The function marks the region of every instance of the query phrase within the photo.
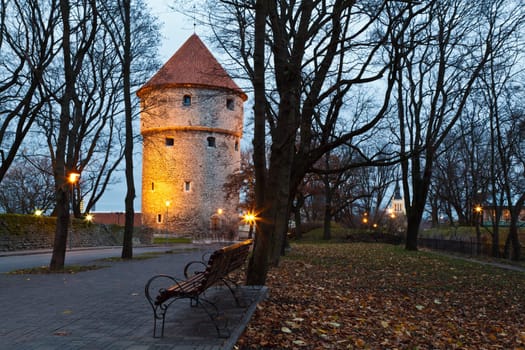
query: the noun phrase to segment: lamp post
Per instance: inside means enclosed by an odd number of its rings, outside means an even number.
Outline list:
[[[214,233],[215,237],[216,240],[219,241],[224,238],[225,234],[223,233],[221,234],[223,227],[223,220],[222,216],[224,212],[222,208],[218,208],[217,211],[217,224],[216,229]]]
[[[34,214],[37,219],[37,221],[39,224],[43,224],[42,223],[41,219],[43,215],[43,210],[39,209],[35,209],[35,210]]]
[[[368,212],[365,211],[363,215],[362,222],[367,232],[369,231],[369,223]]]
[[[71,250],[72,248],[72,244],[73,224],[73,218],[71,217],[71,213],[75,214],[74,213],[74,187],[78,182],[80,177],[80,173],[73,171],[68,174],[68,182],[70,183],[71,187],[71,211],[70,215],[71,227],[71,231],[69,234],[69,244]]]
[[[475,213],[475,217],[476,237],[476,251],[477,255],[480,255],[481,251],[480,243],[481,239],[480,227],[480,223],[482,219],[482,214],[483,208],[478,203],[474,209]]]
[[[168,230],[169,232],[168,223],[168,210],[171,203],[171,201],[170,200],[166,200],[165,203],[166,208],[165,221],[165,230],[166,228],[165,237],[165,243],[168,244]]]

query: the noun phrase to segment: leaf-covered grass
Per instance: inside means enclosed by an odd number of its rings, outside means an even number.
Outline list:
[[[168,251],[156,252],[147,252],[136,255],[134,255],[132,259],[123,259],[120,257],[112,257],[100,259],[100,261],[111,262],[117,262],[135,260],[146,260],[158,257],[167,254],[173,254],[176,252],[173,250],[166,250]]]
[[[525,349],[525,273],[510,271],[426,252],[410,252],[396,246],[379,244],[353,243],[349,244],[307,244],[293,245],[290,255],[283,258],[279,267],[271,270],[267,281],[270,291],[268,300],[261,303],[246,330],[236,345],[242,349],[270,348],[347,349]]]
[[[63,269],[55,270],[50,270],[48,266],[43,266],[31,268],[21,269],[15,270],[8,273],[12,275],[31,274],[54,274],[58,273],[61,274],[73,274],[77,273],[105,268],[108,266],[96,265],[66,265]]]
[[[134,255],[132,259],[124,259],[120,257],[111,257],[99,259],[98,261],[107,262],[121,262],[135,260],[135,261],[152,259],[164,254],[166,253],[159,252],[157,253],[147,253],[135,256]]]
[[[331,226],[331,241],[341,241],[346,239],[349,234],[362,232],[362,230],[352,229],[346,228],[332,221]],[[321,226],[308,231],[303,233],[303,237],[301,238],[300,242],[306,242],[313,243],[311,242],[322,243],[327,243],[323,239],[323,233],[324,229],[321,224]]]

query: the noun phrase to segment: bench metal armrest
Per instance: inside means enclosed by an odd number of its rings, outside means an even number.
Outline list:
[[[210,260],[209,259],[213,253],[215,251],[211,251],[210,250],[206,251],[206,252],[202,254],[201,259],[202,262],[206,263]]]
[[[151,305],[155,312],[156,306],[156,297],[166,290],[164,287],[156,289],[157,288],[152,288],[151,284],[155,281],[159,279],[167,279],[171,281],[171,283],[162,283],[163,286],[168,286],[175,284],[180,287],[181,280],[169,275],[161,274],[153,276],[149,279],[145,286],[145,294],[148,301]]]
[[[187,263],[184,269],[184,275],[186,279],[190,278],[190,277],[199,273],[203,273],[206,269],[208,265],[207,264],[206,262],[202,261],[189,261],[191,262]],[[199,265],[196,268],[195,265]]]

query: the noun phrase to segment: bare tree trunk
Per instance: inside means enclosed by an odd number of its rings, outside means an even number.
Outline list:
[[[427,149],[425,153],[425,163],[423,173],[421,173],[422,169],[419,168],[422,155],[417,154],[413,157],[411,177],[412,179],[411,184],[413,188],[412,193],[412,202],[406,206],[407,216],[407,227],[405,248],[408,250],[418,250],[417,246],[418,236],[429,188],[433,164],[433,159],[434,155],[432,151]],[[405,173],[403,175],[404,189],[408,188],[408,183],[409,179]]]
[[[421,222],[422,214],[420,214],[419,208],[414,208],[407,212],[407,225],[406,238],[405,249],[415,251],[418,249],[418,237],[419,229]]]
[[[256,216],[263,217],[267,214],[264,211],[266,183],[266,150],[265,141],[266,133],[265,129],[266,115],[265,74],[265,59],[264,55],[266,34],[265,31],[265,26],[268,10],[268,2],[264,0],[257,0],[255,6],[254,59],[254,75],[253,79],[254,91],[254,137],[253,142],[254,150],[253,154],[255,177]],[[270,243],[270,231],[271,227],[267,227],[267,223],[262,220],[258,220],[255,239],[254,250],[249,262],[247,274],[247,285],[265,285],[268,270],[268,254]]]
[[[274,227],[271,233],[272,238],[271,243],[269,260],[270,266],[277,266],[279,262],[284,240],[288,226],[290,194],[291,165],[293,162],[295,133],[296,129],[294,126],[297,115],[295,114],[294,107],[299,101],[294,98],[293,94],[289,94],[289,96],[283,97],[279,109],[279,117],[278,124],[284,123],[288,126],[276,126],[279,130],[273,139],[270,161],[265,204],[269,215],[262,218],[274,223]]]
[[[323,240],[331,240],[331,232],[332,210],[332,190],[330,186],[329,175],[324,175],[325,197],[324,217],[323,236]]]
[[[56,213],[57,217],[53,250],[50,266],[50,270],[61,270],[64,266],[68,233],[69,215],[69,191],[66,179],[67,178],[68,164],[66,164],[66,154],[68,138],[69,125],[71,118],[70,103],[73,99],[75,84],[72,72],[70,37],[69,12],[69,4],[67,0],[60,0],[60,6],[63,29],[63,39],[62,44],[64,64],[65,82],[65,91],[61,101],[61,110],[59,132],[56,147],[56,157],[54,171],[56,194]]]
[[[133,256],[133,250],[132,243],[134,224],[134,209],[135,189],[133,175],[133,138],[132,115],[131,88],[130,80],[131,74],[130,70],[131,64],[131,35],[130,28],[131,24],[130,7],[130,0],[123,0],[122,4],[124,15],[124,30],[125,34],[124,38],[123,67],[123,79],[126,126],[125,157],[126,166],[125,168],[127,191],[125,199],[125,222],[123,242],[123,247],[121,257],[124,259],[131,259]]]
[[[68,0],[60,0],[60,10],[63,28],[62,52],[64,63],[64,92],[60,99],[61,111],[59,125],[59,131],[56,144],[54,173],[56,188],[56,206],[57,221],[53,251],[50,266],[51,270],[63,269],[64,264],[68,233],[69,209],[69,195],[70,187],[66,179],[70,171],[80,171],[76,167],[80,150],[77,146],[78,140],[78,132],[82,119],[81,103],[75,89],[81,66],[89,48],[94,41],[97,28],[96,8],[94,1],[88,1],[89,9],[85,11],[92,17],[86,17],[82,28],[76,28],[76,33],[82,32],[85,36],[81,39],[75,37],[77,46],[73,49],[71,44],[72,30],[70,23],[70,4]]]

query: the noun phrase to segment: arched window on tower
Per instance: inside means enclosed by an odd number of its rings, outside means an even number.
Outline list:
[[[216,141],[215,137],[211,137],[211,136],[207,138],[208,143],[208,147],[216,147]]]
[[[230,98],[228,98],[226,102],[226,105],[228,110],[232,110],[233,111],[235,107],[234,99]]]
[[[234,150],[237,151],[239,150],[239,142],[237,141],[235,141]]]
[[[190,106],[191,104],[191,96],[189,95],[184,95],[183,98],[183,105],[186,106]]]

